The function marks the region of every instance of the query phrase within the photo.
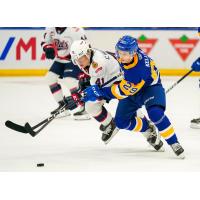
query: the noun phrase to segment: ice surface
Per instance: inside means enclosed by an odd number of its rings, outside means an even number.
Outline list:
[[[57,106],[43,78],[0,78],[0,171],[200,171],[200,130],[189,129],[190,120],[196,117],[200,117],[200,93],[198,77],[188,77],[167,95],[167,113],[177,133],[179,139],[185,150],[186,159],[180,160],[175,157],[169,146],[165,143],[166,152],[156,152],[148,146],[143,136],[139,133],[134,133],[122,130],[119,132],[107,146],[101,140],[101,134],[99,130],[99,125],[95,120],[83,121],[75,121],[69,118],[56,119],[37,136],[34,138],[29,135],[25,135],[6,128],[4,124],[8,119],[23,125],[27,121],[33,125],[37,123],[44,118]],[[163,83],[166,89],[180,77],[163,77]],[[117,103],[117,101],[112,101],[107,107],[114,114]],[[43,163],[46,165],[40,168],[36,167],[37,163]]]

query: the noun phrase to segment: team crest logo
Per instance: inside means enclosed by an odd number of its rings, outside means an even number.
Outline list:
[[[138,44],[139,46],[142,50],[143,51],[148,55],[152,49],[155,45],[157,41],[157,39],[155,38],[148,38],[144,35],[142,35],[136,40],[138,40]]]
[[[57,47],[57,50],[65,50],[69,49],[69,45],[68,42],[63,40],[64,41],[57,40],[59,39],[54,39],[55,46]]]
[[[169,39],[170,42],[177,52],[184,62],[186,60],[191,53],[193,49],[194,49],[198,42],[198,39],[190,39],[185,35],[184,34],[181,38],[177,39]]]
[[[92,66],[95,70],[98,66],[98,63],[97,63],[93,61],[92,64]]]

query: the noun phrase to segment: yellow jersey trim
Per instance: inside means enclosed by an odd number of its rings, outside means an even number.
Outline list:
[[[143,79],[140,83],[136,84],[136,85],[130,82],[125,80],[124,78],[120,83],[119,86],[122,92],[127,96],[133,95],[135,94],[144,86],[145,82]]]
[[[141,128],[142,130],[142,126],[143,124],[142,119],[141,119],[137,117],[135,118],[136,120],[136,125],[134,129],[132,130],[135,132],[140,132]]]
[[[132,63],[128,65],[124,65],[123,68],[126,69],[130,69],[135,67],[138,63],[138,55],[136,54],[134,55],[134,59],[133,63]]]
[[[115,84],[111,86],[111,91],[114,96],[118,99],[120,100],[125,98],[125,97],[117,93],[118,87],[118,86],[119,85]]]
[[[171,127],[169,127],[165,130],[160,132],[161,136],[166,139],[169,138],[174,135],[174,131],[173,127],[169,126]]]

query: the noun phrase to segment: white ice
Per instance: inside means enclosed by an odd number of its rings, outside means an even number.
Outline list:
[[[99,125],[95,120],[85,121],[75,121],[70,118],[56,119],[37,136],[33,138],[32,136],[16,132],[7,128],[4,124],[6,120],[11,120],[23,125],[27,120],[32,126],[49,115],[50,111],[57,107],[43,78],[0,78],[0,171],[200,171],[200,129],[195,130],[190,128],[190,120],[196,117],[200,117],[200,93],[198,77],[189,77],[173,89],[167,96],[167,113],[171,121],[174,126],[180,142],[185,149],[186,159],[182,160],[176,158],[170,147],[165,142],[165,152],[156,152],[148,146],[143,136],[139,133],[134,133],[122,130],[119,132],[107,146],[101,140],[101,134],[99,130]],[[163,83],[166,89],[180,77],[163,77]],[[116,100],[106,106],[114,115],[117,102]],[[43,163],[46,165],[40,168],[36,167],[37,163]]]

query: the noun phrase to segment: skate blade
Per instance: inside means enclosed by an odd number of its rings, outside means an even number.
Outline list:
[[[165,152],[165,148],[163,146],[156,152]]]
[[[85,115],[81,116],[73,116],[73,119],[79,121],[86,120],[90,120],[92,118],[88,115]]]
[[[58,119],[67,118],[71,116],[71,114],[67,114],[69,115],[60,115],[56,116],[55,120],[56,119]]]
[[[176,157],[180,159],[185,159],[185,155],[184,152],[182,153],[178,156]]]
[[[165,152],[164,144],[159,150],[157,150],[155,149],[153,145],[152,147],[152,145],[148,143],[148,148],[152,150],[152,149],[156,152]]]
[[[116,129],[113,133],[111,137],[106,141],[104,142],[106,146],[110,141],[111,141],[114,136],[118,133],[119,129],[117,127]]]
[[[198,125],[194,123],[191,123],[190,128],[196,129],[200,129],[200,124]]]

